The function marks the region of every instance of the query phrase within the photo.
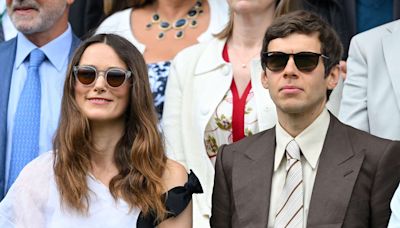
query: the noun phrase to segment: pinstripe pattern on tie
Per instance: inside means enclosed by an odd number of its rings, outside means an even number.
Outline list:
[[[275,220],[275,228],[299,228],[303,227],[303,191],[303,187],[302,168],[300,158],[300,149],[296,142],[293,140],[288,143],[286,150],[286,155],[287,159],[286,166],[286,178],[282,193],[281,194]]]

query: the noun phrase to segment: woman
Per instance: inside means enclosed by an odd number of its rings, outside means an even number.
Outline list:
[[[168,159],[164,154],[162,138],[158,132],[157,120],[148,83],[146,66],[140,52],[128,41],[116,35],[99,34],[85,41],[76,51],[68,71],[62,102],[62,114],[54,142],[54,151],[40,156],[25,167],[0,205],[0,227],[153,227],[159,223],[158,227],[191,227],[191,193],[202,191],[196,177],[191,173],[188,177],[184,168],[177,163]]]
[[[229,25],[214,40],[191,47],[178,54],[173,63],[166,93],[166,100],[163,118],[163,125],[168,150],[175,153],[177,160],[194,170],[199,177],[205,192],[202,196],[194,197],[194,224],[198,227],[209,227],[208,221],[211,213],[211,198],[214,176],[214,165],[218,147],[223,144],[231,143],[244,137],[275,126],[276,114],[275,107],[269,95],[268,91],[264,89],[261,83],[262,68],[259,58],[264,34],[267,28],[273,19],[277,2],[273,0],[244,1],[228,0],[231,14]]]
[[[210,40],[214,34],[220,31],[226,23],[228,19],[228,9],[226,4],[226,0],[130,0],[121,1],[114,1],[112,12],[118,11],[105,20],[98,28],[97,33],[114,33],[123,36],[134,44],[143,54],[145,59],[148,64],[150,83],[155,105],[160,119],[163,109],[165,89],[169,72],[171,59],[180,51],[186,47],[204,41]]]

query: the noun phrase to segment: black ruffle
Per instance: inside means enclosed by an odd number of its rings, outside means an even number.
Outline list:
[[[187,183],[183,186],[178,186],[171,189],[165,194],[166,199],[165,204],[166,208],[168,212],[167,218],[174,217],[178,216],[188,205],[192,198],[192,193],[203,193],[203,189],[199,180],[192,170],[190,170],[190,174],[188,174],[188,179]],[[137,223],[137,228],[153,228],[157,225],[155,221],[155,216],[151,212],[148,216],[144,217],[142,213],[140,213]]]

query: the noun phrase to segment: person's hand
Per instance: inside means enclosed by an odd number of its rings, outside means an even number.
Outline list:
[[[343,60],[342,59],[339,63],[340,71],[340,75],[343,79],[343,82],[346,78],[347,72],[347,62]]]

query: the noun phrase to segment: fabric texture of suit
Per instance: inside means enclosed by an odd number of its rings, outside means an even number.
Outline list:
[[[100,23],[104,15],[103,0],[75,0],[70,9],[69,14],[69,21],[74,32],[77,36],[81,38],[91,34],[86,34],[94,31]]]
[[[400,159],[399,155],[400,143],[375,137],[366,133],[343,124],[332,115],[328,130],[320,157],[309,208],[307,228],[335,228],[343,227],[382,228],[387,226],[390,215],[389,203],[400,181]],[[274,168],[273,166],[276,143],[275,128],[245,138],[237,143],[221,147],[217,158],[212,210],[211,226],[217,228],[243,228],[247,227],[256,228],[267,228],[269,209],[272,177]]]
[[[4,196],[5,178],[6,168],[7,128],[7,121],[8,105],[11,80],[15,60],[17,44],[17,37],[10,40],[0,44],[0,77],[2,82],[0,84],[0,149],[0,201]],[[74,35],[73,36],[70,50],[64,50],[69,52],[69,58],[71,59],[73,52],[79,44],[80,40]]]
[[[352,39],[349,53],[347,78],[344,84],[339,117],[341,121],[354,127],[384,138],[395,140],[400,140],[400,64],[399,60],[400,46],[400,20],[386,24],[363,33],[359,34]]]
[[[163,128],[166,139],[167,151],[175,154],[176,159],[188,168],[193,170],[201,181],[204,193],[193,196],[193,226],[201,228],[209,227],[209,218],[211,214],[211,196],[214,179],[214,168],[207,154],[204,143],[204,131],[211,117],[229,89],[233,78],[233,72],[231,64],[224,61],[222,55],[222,50],[227,40],[214,39],[188,48],[178,54],[173,63],[167,86],[163,118]],[[258,122],[258,129],[263,130],[271,128],[276,124],[276,111],[275,106],[266,89],[261,85],[261,67],[260,60],[253,60],[250,65],[252,89],[254,93]]]

